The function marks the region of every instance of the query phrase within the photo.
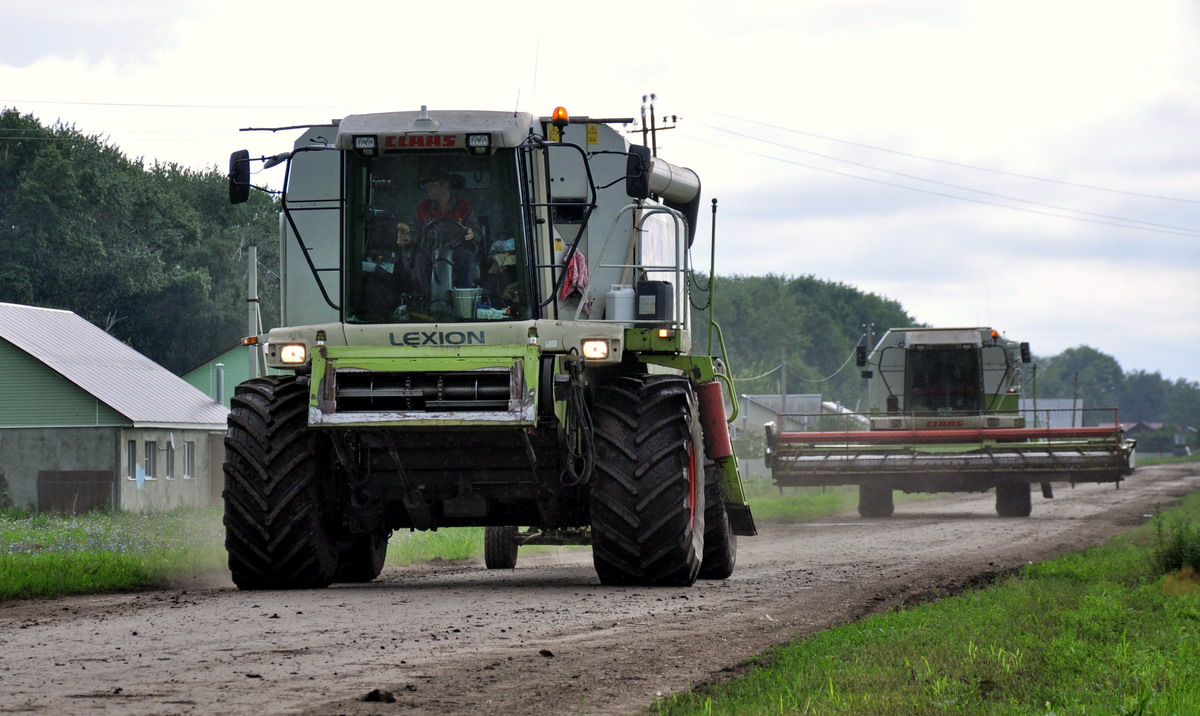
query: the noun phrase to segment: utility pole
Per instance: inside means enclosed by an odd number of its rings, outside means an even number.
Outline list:
[[[785,346],[781,350],[780,383],[780,410],[781,416],[787,413],[787,351]],[[781,417],[779,430],[786,430],[785,419]]]
[[[1076,422],[1076,417],[1079,411],[1078,401],[1079,383],[1079,372],[1075,371],[1074,375],[1073,388],[1072,411],[1072,427],[1077,427]]]
[[[855,407],[855,412],[858,412],[861,402],[865,397],[869,402],[869,385],[870,365],[863,366],[861,373],[862,379],[861,395],[858,402]],[[862,325],[865,336],[865,345],[866,355],[869,356],[873,348],[873,322],[867,322]]]
[[[257,246],[248,246],[249,259],[248,276],[248,294],[247,299],[248,313],[247,317],[248,323],[249,336],[258,336],[261,331],[261,323],[257,285]],[[256,378],[266,371],[260,370],[261,348],[255,343],[247,346],[248,352],[248,378]]]
[[[643,146],[650,146],[652,158],[657,156],[657,132],[676,128],[676,124],[665,125],[667,122],[678,123],[678,115],[663,116],[664,127],[657,126],[657,118],[655,114],[656,93],[652,93],[642,96],[641,115],[641,131],[643,138]]]

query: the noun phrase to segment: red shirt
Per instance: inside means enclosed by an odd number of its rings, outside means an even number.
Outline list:
[[[432,199],[423,200],[417,207],[416,212],[418,224],[424,227],[430,220],[451,220],[463,224],[467,223],[471,208],[470,204],[460,197],[454,197],[451,205],[444,210],[441,209],[436,201]]]

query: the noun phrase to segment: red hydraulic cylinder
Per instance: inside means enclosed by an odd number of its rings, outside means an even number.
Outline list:
[[[705,446],[706,455],[714,461],[729,457],[733,455],[724,403],[724,395],[721,383],[715,380],[700,383],[698,387],[699,411]]]

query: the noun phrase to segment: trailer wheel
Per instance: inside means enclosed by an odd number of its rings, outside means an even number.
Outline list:
[[[486,569],[515,569],[518,553],[517,526],[487,526],[484,532],[484,556]]]
[[[882,487],[874,485],[859,485],[859,496],[858,511],[861,517],[868,518],[884,518],[891,517],[894,513],[894,505],[893,492],[890,487]]]
[[[736,563],[737,543],[729,519],[724,498],[720,486],[720,479],[713,464],[708,462],[705,467],[705,514],[704,553],[699,575],[700,579],[726,579],[732,575]]]
[[[331,499],[323,492],[328,489],[329,447],[325,438],[307,430],[308,389],[291,376],[272,376],[253,379],[239,386],[232,400],[225,443],[227,457],[225,462],[224,519],[229,566],[234,583],[241,589],[283,589],[324,587],[331,584],[338,566],[338,552],[324,512]]]
[[[1031,485],[1026,483],[1018,484],[1002,484],[996,486],[996,510],[998,515],[1002,517],[1028,517],[1031,513]]]
[[[700,437],[695,398],[688,379],[677,376],[620,376],[598,390],[595,403],[596,469],[590,481],[590,504],[594,565],[602,584],[625,585],[687,586],[695,583],[704,553],[704,523],[703,446]]]
[[[375,534],[357,534],[352,536],[349,544],[341,549],[338,559],[338,564],[334,579],[335,582],[358,583],[370,582],[379,576],[385,564],[387,547],[390,532],[381,535]]]

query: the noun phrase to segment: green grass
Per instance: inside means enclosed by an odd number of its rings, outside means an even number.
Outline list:
[[[471,559],[483,553],[483,528],[449,528],[436,531],[401,531],[393,533],[389,541],[386,564],[396,566],[425,562]]]
[[[0,599],[44,597],[63,594],[138,590],[158,586],[181,577],[223,568],[225,560],[219,510],[180,509],[162,513],[140,514],[117,512],[96,512],[73,516],[35,515],[11,508],[0,513]]]
[[[1146,458],[1138,457],[1136,461],[1137,465],[1142,466],[1196,462],[1200,462],[1200,450],[1192,455],[1185,457],[1176,457]]]
[[[758,661],[764,665],[733,681],[660,701],[655,710],[663,715],[812,713],[829,714],[923,714],[946,713],[1021,714],[1200,714],[1200,682],[1193,675],[1200,656],[1200,564],[1184,564],[1181,571],[1162,574],[1173,553],[1197,554],[1200,531],[1191,526],[1200,516],[1200,493],[1140,528],[1099,548],[1030,566],[990,588],[891,613],[827,631],[769,653]]]
[[[18,509],[0,510],[0,599],[48,597],[64,594],[129,591],[162,587],[201,573],[225,570],[226,565],[220,509],[182,509],[148,514],[97,512],[77,516],[37,515]],[[452,528],[429,532],[397,531],[390,540],[386,563],[391,566],[478,558],[483,552],[483,528]],[[783,495],[766,480],[754,480],[751,501],[756,517],[763,519],[810,519],[853,507],[857,492],[852,489],[787,488]],[[564,547],[522,547],[523,556]]]
[[[777,488],[770,479],[754,478],[744,480],[744,490],[755,520],[759,522],[786,521],[809,521],[841,512],[856,510],[858,502],[858,486],[822,487],[795,487]],[[931,499],[943,496],[939,493],[905,493],[897,490],[892,493],[896,504]]]
[[[854,508],[857,504],[857,487],[802,487],[778,488],[768,479],[750,479],[744,481],[745,494],[755,520],[761,522],[788,520],[795,521],[806,521]]]

